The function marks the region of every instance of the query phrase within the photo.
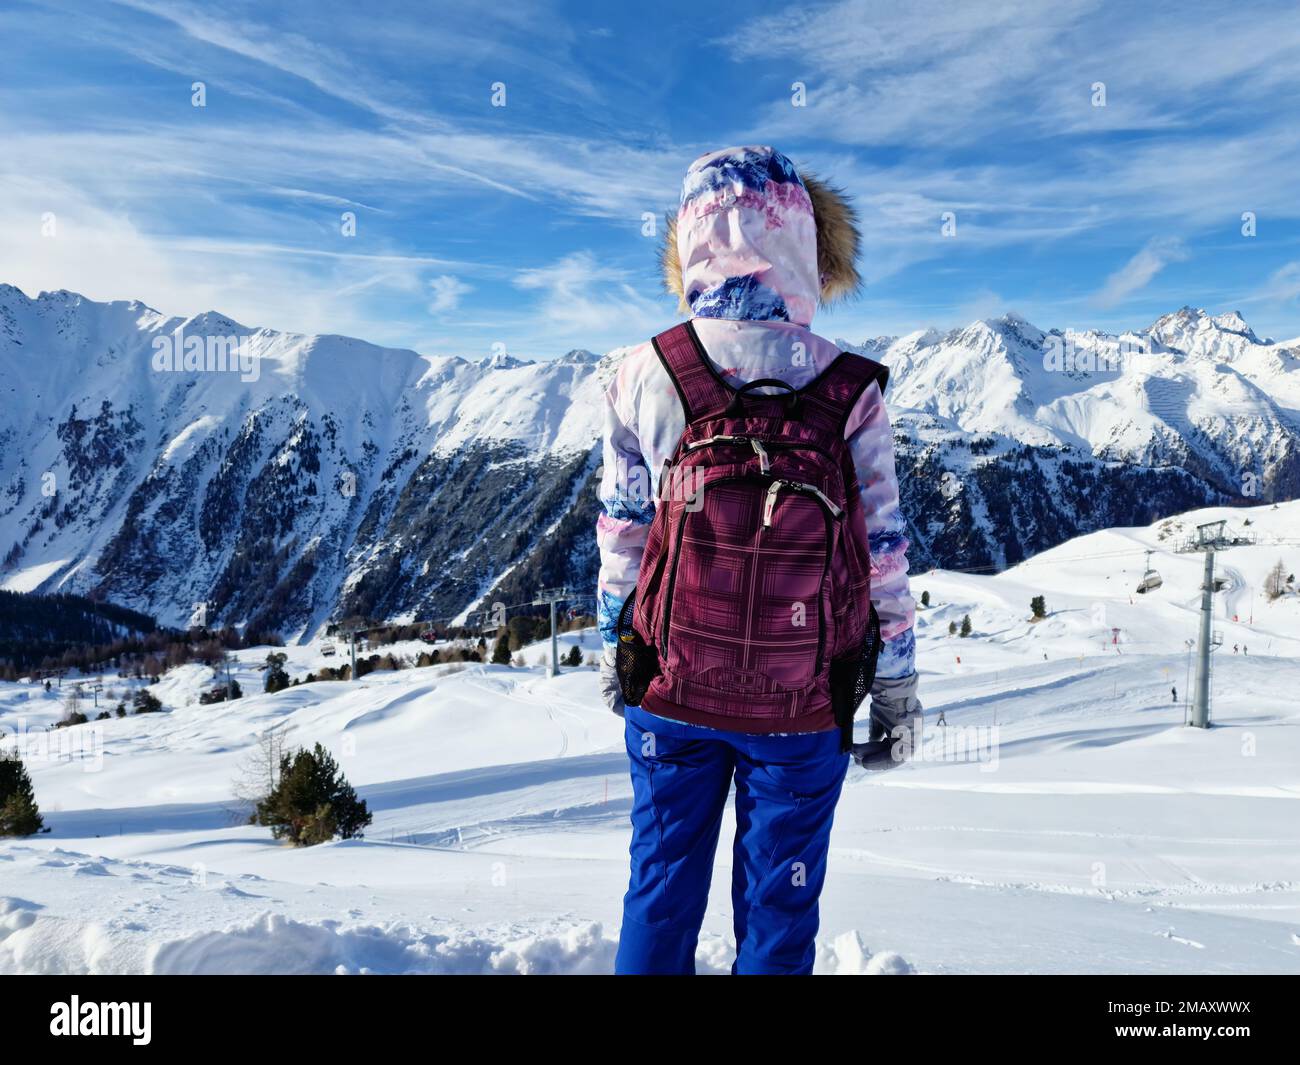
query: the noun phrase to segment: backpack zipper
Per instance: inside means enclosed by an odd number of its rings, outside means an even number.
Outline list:
[[[687,444],[682,450],[687,453],[696,450],[717,445],[740,445],[746,443],[751,445],[760,462],[760,474],[765,477],[770,476],[770,457],[767,449],[808,450],[833,458],[829,451],[815,444],[785,441],[764,441],[754,436],[721,434]],[[813,484],[776,479],[771,488],[765,505],[763,527],[769,527],[775,503],[775,496],[780,487],[815,495],[826,507],[836,520],[842,516],[843,510]]]
[[[717,445],[735,445],[750,444],[759,458],[763,473],[769,473],[768,450],[804,450],[816,452],[835,462],[835,457],[829,450],[814,443],[792,441],[766,440],[746,435],[720,434],[684,445],[682,450],[687,453],[696,450]]]
[[[774,479],[766,493],[763,520],[760,533],[771,526],[774,510],[782,488],[811,496],[821,503],[832,520],[839,520],[844,512],[816,486],[802,482],[794,482],[782,479]],[[825,619],[821,618],[819,605],[818,632],[818,646],[813,677],[820,675],[824,655],[826,631]],[[832,521],[826,521],[826,545],[824,550],[823,581],[831,562],[832,540]]]
[[[814,485],[803,482],[795,482],[783,479],[773,479],[766,496],[762,528],[771,527],[772,518],[777,499],[782,488],[813,496],[821,502],[834,519],[838,520],[843,515],[843,510]]]

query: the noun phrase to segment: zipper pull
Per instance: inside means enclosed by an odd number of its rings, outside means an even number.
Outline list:
[[[830,499],[821,489],[814,485],[805,483],[790,483],[789,488],[813,496],[820,500],[834,519],[842,518],[843,510]]]
[[[833,518],[838,520],[843,514],[843,510],[825,495],[825,493],[815,486],[809,486],[811,490],[822,502],[831,514]]]
[[[762,443],[757,438],[750,438],[750,442],[760,461],[760,472],[765,475],[770,472],[770,462],[768,454]]]
[[[767,528],[771,526],[773,514],[779,493],[785,482],[778,480],[773,481],[766,494],[763,517],[762,528]]]

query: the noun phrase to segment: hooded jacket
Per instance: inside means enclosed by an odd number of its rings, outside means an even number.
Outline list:
[[[740,384],[761,378],[778,378],[797,388],[809,383],[841,353],[836,345],[809,330],[815,309],[857,289],[856,258],[859,240],[852,209],[838,191],[806,175],[801,177],[787,158],[770,147],[740,147],[712,153],[693,162],[686,175],[677,216],[669,218],[661,257],[666,287],[679,298],[712,362],[729,381]],[[607,649],[616,645],[615,627],[622,605],[633,591],[654,510],[653,488],[685,429],[684,414],[672,383],[648,341],[628,350],[606,392],[603,465],[597,535],[601,561],[598,594],[598,624]],[[914,693],[914,605],[908,589],[906,523],[900,511],[890,425],[879,387],[868,387],[849,417],[845,431],[861,488],[871,556],[871,596],[880,619],[883,642],[872,699],[912,702]]]

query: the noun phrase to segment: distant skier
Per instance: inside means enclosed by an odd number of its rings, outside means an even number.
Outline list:
[[[1172,695],[1172,702],[1176,704],[1178,700],[1176,685],[1171,689]]]
[[[1243,655],[1248,655],[1248,648],[1247,646],[1243,644],[1242,647],[1242,651]]]
[[[1233,644],[1233,653],[1236,654],[1238,653],[1239,649],[1237,644]]]
[[[919,723],[905,522],[900,512],[890,427],[883,398],[884,368],[809,331],[815,306],[856,290],[858,237],[852,208],[837,190],[796,172],[790,160],[767,146],[710,153],[689,166],[676,216],[669,219],[662,256],[666,284],[692,319],[627,352],[606,392],[598,615],[605,646],[601,689],[611,710],[623,714],[633,787],[631,865],[615,968],[621,974],[692,973],[728,793],[736,791],[732,881],[737,974],[806,974],[812,971],[833,814],[847,770],[855,706],[868,692],[875,742],[852,748],[864,768],[888,768],[911,753],[910,736]]]

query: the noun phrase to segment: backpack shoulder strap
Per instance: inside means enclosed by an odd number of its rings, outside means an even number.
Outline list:
[[[733,396],[733,390],[727,386],[705,353],[691,324],[688,320],[654,337],[652,343],[661,363],[672,381],[684,408],[685,420],[688,425],[701,418],[720,416],[725,412]]]
[[[842,437],[849,417],[863,393],[873,382],[877,383],[883,396],[888,379],[888,367],[862,356],[849,352],[844,352],[801,393],[805,421],[813,422]]]

